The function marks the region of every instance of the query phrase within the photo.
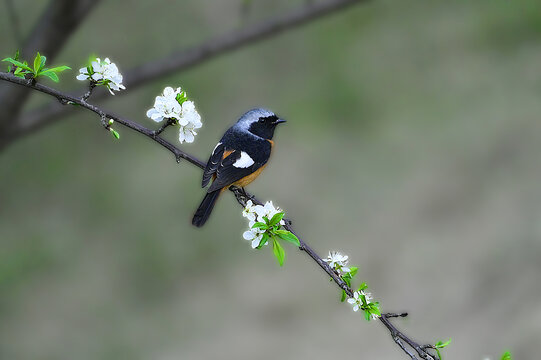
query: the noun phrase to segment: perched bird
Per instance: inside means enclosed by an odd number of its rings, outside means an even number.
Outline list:
[[[257,108],[247,112],[231,127],[225,133],[214,149],[204,170],[202,181],[202,187],[206,187],[212,178],[213,181],[199,207],[196,211],[192,220],[192,224],[198,227],[203,226],[209,217],[216,201],[221,193],[232,185],[243,188],[257,178],[265,167],[270,157],[274,143],[272,140],[276,126],[285,121],[268,110]]]

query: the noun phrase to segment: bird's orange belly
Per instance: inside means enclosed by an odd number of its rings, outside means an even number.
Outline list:
[[[265,164],[251,174],[231,184],[240,187],[244,187],[251,183],[252,182],[260,175],[261,171],[265,168],[267,164]]]

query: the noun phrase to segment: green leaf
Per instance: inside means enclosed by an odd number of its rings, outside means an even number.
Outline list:
[[[18,67],[22,68],[31,72],[32,72],[32,69],[26,64],[20,62],[14,59],[10,58],[6,58],[1,61],[4,61],[9,62]]]
[[[272,218],[269,223],[269,227],[270,225],[271,227],[279,223],[283,218],[285,214],[284,212],[280,212],[276,214],[272,217]]]
[[[340,301],[343,302],[347,299],[347,295],[345,291],[343,289],[342,291],[341,297]]]
[[[40,76],[44,76],[48,77],[53,80],[53,81],[58,83],[59,82],[59,78],[57,74],[55,72],[51,72],[47,71],[46,72],[42,72],[38,75]]]
[[[450,339],[445,342],[445,343],[441,341],[436,342],[434,346],[437,348],[444,348],[448,346],[451,342],[451,338],[448,338]]]
[[[358,289],[359,291],[364,290],[365,290],[369,287],[368,286],[364,281],[363,284],[362,282]]]
[[[289,231],[285,230],[276,230],[275,233],[278,236],[282,239],[291,243],[297,246],[298,247],[300,246],[300,242],[298,238],[294,234]]]
[[[285,251],[276,238],[273,238],[273,250],[274,254],[277,259],[280,266],[284,266],[283,265],[285,261]]]
[[[262,222],[257,222],[251,227],[254,228],[259,228],[264,230],[268,229],[268,225]]]
[[[186,100],[187,102],[187,95],[185,91],[183,91],[176,95],[176,99],[179,104],[182,105]]]
[[[56,67],[53,68],[45,69],[44,68],[44,72],[47,71],[58,72],[56,73],[61,72],[66,70],[70,70],[72,69],[68,66],[64,65]]]
[[[117,139],[121,138],[120,137],[119,133],[115,130],[112,128],[110,128],[110,130],[114,138],[115,137]]]
[[[505,351],[502,355],[501,360],[512,360],[512,357],[510,351]]]
[[[369,306],[371,313],[377,315],[377,316],[381,316],[381,312],[379,308],[379,302],[372,302],[374,303],[370,303]]]
[[[259,244],[256,248],[256,249],[260,249],[267,243],[269,239],[269,235],[266,233],[264,233],[261,240]]]
[[[348,274],[352,277],[354,277],[357,273],[358,271],[358,267],[350,267],[350,272]]]
[[[44,63],[44,61],[42,61],[42,57],[38,51],[37,54],[35,58],[34,59],[34,67],[33,72],[36,77],[39,73],[42,67],[42,63]]]
[[[46,56],[41,56],[41,61],[39,69],[40,73],[43,70],[46,62]]]

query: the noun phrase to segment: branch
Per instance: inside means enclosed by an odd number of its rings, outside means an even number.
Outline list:
[[[365,3],[369,0],[329,0],[324,2],[312,3],[303,6],[289,13],[275,17],[263,22],[259,22],[249,27],[231,32],[219,37],[207,41],[190,49],[175,52],[163,58],[154,60],[127,71],[124,75],[124,85],[131,90],[158,78],[163,77],[173,72],[185,70],[213,59],[218,56],[232,51],[236,49],[276,35],[282,32],[302,25],[355,4]],[[71,110],[54,103],[32,111],[21,117],[5,137],[0,137],[0,149],[22,136],[33,132],[58,120],[63,116],[69,114]],[[95,94],[94,100],[104,99],[107,93]]]
[[[112,119],[116,122],[140,133],[155,141],[170,151],[178,162],[183,159],[204,170],[205,163],[185,152],[158,135],[169,125],[163,126],[157,130],[152,130],[142,126],[135,122],[115,115],[87,102],[83,97],[79,98],[66,94],[44,85],[36,83],[34,79],[24,79],[18,78],[9,73],[0,73],[0,79],[53,96],[63,105],[77,105],[98,115],[104,126],[108,129],[106,118]],[[407,313],[398,314],[394,313],[382,314],[379,320],[389,331],[391,336],[397,345],[413,360],[418,360],[417,354],[423,360],[441,360],[437,355],[429,352],[433,345],[421,345],[410,338],[396,328],[389,319],[399,317],[406,317]],[[284,228],[297,236],[300,242],[300,249],[313,259],[319,266],[349,297],[353,297],[353,291],[344,281],[337,272],[333,269],[293,230],[291,221],[287,219]],[[252,200],[256,204],[263,204],[253,196],[232,185],[229,190],[233,192],[239,204],[245,207],[248,200]]]
[[[36,51],[40,51],[48,56],[51,61],[63,47],[67,40],[84,18],[100,0],[51,0],[49,5],[43,13],[26,40],[21,50],[21,58],[32,58]],[[25,103],[30,93],[26,89],[9,86],[2,86],[0,89],[0,110],[0,133],[10,132],[20,111]]]

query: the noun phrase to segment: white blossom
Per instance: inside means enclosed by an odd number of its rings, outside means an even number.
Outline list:
[[[182,107],[179,120],[180,125],[186,125],[192,123],[194,128],[201,128],[202,124],[201,117],[197,111],[193,102],[194,101],[186,101],[182,103]]]
[[[252,248],[258,247],[261,240],[266,230],[263,230],[259,228],[251,228],[258,222],[266,223],[264,217],[266,217],[270,221],[275,214],[282,212],[280,208],[274,206],[271,201],[266,202],[265,205],[254,205],[253,201],[249,199],[242,213],[243,217],[247,218],[249,222],[249,230],[245,231],[243,235],[244,239],[252,241]],[[283,225],[286,223],[282,220],[279,225]]]
[[[243,238],[252,242],[251,243],[252,248],[257,248],[260,244],[262,239],[265,232],[266,231],[258,228],[252,228],[249,230],[244,232],[243,234]]]
[[[112,63],[109,58],[106,58],[102,61],[99,57],[96,60],[92,62],[90,67],[91,73],[87,67],[79,69],[80,74],[76,78],[81,81],[88,80],[96,81],[99,85],[105,85],[113,96],[114,94],[113,90],[118,91],[126,88],[122,85],[123,77],[119,72],[116,64]]]
[[[194,101],[185,100],[185,92],[182,92],[180,87],[174,89],[171,87],[166,87],[163,91],[163,95],[155,97],[155,102],[153,107],[147,111],[146,116],[159,123],[165,119],[173,119],[180,126],[179,133],[179,142],[181,143],[185,142],[192,143],[197,133],[195,130],[202,127],[201,116],[197,111],[193,102]],[[176,99],[180,93],[184,99],[184,101]]]
[[[340,273],[346,273],[350,272],[350,268],[346,266],[348,262],[348,257],[347,255],[343,255],[340,253],[336,251],[330,251],[328,256],[325,260],[329,265],[332,268],[336,270]]]
[[[253,220],[254,224],[256,219],[257,214],[255,212],[255,206],[252,201],[253,200],[248,200],[248,201],[242,213],[243,217],[246,217],[251,223]]]
[[[362,302],[361,293],[360,291],[355,291],[352,298],[347,299],[347,302],[352,305],[353,305],[353,311],[356,312],[360,309],[363,304]]]
[[[268,220],[271,220],[273,216],[283,211],[279,207],[275,207],[272,202],[273,201],[267,201],[264,206],[260,205],[256,205],[254,209],[254,210],[257,215],[257,221],[260,222],[265,222],[264,217],[267,217]],[[285,225],[285,221],[281,220],[279,225]]]
[[[365,296],[366,303],[369,304],[372,302],[373,298],[372,294],[369,292],[365,292],[361,290],[360,293]]]
[[[181,93],[181,89],[179,86],[176,90],[171,87],[166,87],[163,91],[163,95],[155,97],[154,107],[148,110],[146,114],[151,119],[156,122],[160,122],[164,120],[164,118],[170,118],[178,120],[180,118],[180,114],[182,107],[176,99],[177,94]]]

